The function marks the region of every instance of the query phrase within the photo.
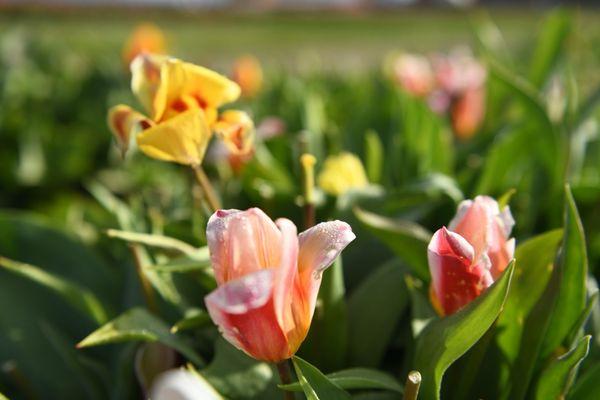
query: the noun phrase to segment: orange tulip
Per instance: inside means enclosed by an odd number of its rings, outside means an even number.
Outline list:
[[[232,77],[235,82],[240,86],[244,97],[253,97],[261,90],[263,82],[263,73],[261,65],[256,57],[249,55],[245,55],[237,59],[234,64]]]
[[[462,202],[455,217],[451,222],[448,229],[443,227],[434,234],[428,247],[429,266],[432,278],[430,293],[432,303],[442,316],[454,313],[477,297],[498,278],[508,265],[514,254],[515,242],[514,238],[509,239],[514,221],[507,205],[502,211],[495,200],[486,196],[478,196],[473,200],[467,200]]]
[[[230,343],[254,358],[266,361],[276,362],[290,358],[296,352],[308,333],[315,306],[323,272],[355,237],[349,225],[340,221],[321,223],[297,235],[297,227],[288,219],[279,219],[274,222],[257,207],[246,211],[232,210],[219,210],[210,218],[207,228],[207,239],[218,288],[204,298],[207,309],[223,335]]]
[[[152,24],[147,23],[137,26],[128,39],[123,49],[123,54],[122,54],[124,65],[128,67],[133,60],[140,54],[164,54],[166,51],[166,41],[163,32],[156,26]]]

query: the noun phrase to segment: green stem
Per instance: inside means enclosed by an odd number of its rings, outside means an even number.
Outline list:
[[[291,372],[289,364],[289,360],[283,360],[283,361],[276,363],[277,368],[280,378],[282,384],[284,385],[292,383],[291,378]],[[294,400],[295,398],[293,392],[285,390],[283,392],[284,400]]]
[[[196,165],[192,167],[194,171],[196,179],[200,186],[203,192],[204,197],[209,206],[213,212],[218,210],[222,208],[219,200],[213,187],[208,178],[201,165]]]

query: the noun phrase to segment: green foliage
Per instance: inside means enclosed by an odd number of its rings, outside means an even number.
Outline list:
[[[128,341],[158,341],[178,351],[191,361],[198,365],[203,365],[204,361],[202,359],[185,340],[170,332],[168,325],[144,309],[139,308],[135,308],[126,312],[93,332],[76,345],[78,348],[82,348],[121,342]]]
[[[446,369],[480,339],[491,326],[501,311],[509,290],[514,270],[514,262],[503,272],[503,277],[499,280],[482,295],[455,314],[430,323],[419,335],[416,348],[414,369],[420,372],[423,378],[420,392],[423,399],[439,399],[441,382]]]
[[[343,389],[379,389],[392,391],[402,393],[404,388],[398,383],[396,379],[385,373],[375,370],[363,368],[353,368],[351,369],[343,370],[326,375],[326,378],[334,384]],[[282,389],[292,391],[302,391],[303,389],[299,382],[295,382],[287,385],[278,385]]]
[[[302,389],[308,400],[320,400],[329,399],[333,400],[350,399],[350,395],[336,384],[321,373],[318,369],[307,362],[296,356],[292,358],[294,367]]]
[[[487,68],[485,118],[471,139],[453,137],[453,110],[433,112],[429,97],[410,94],[397,83],[392,55],[380,65],[383,50],[450,51],[445,45],[465,40],[463,17],[427,12],[354,17],[322,15],[300,18],[288,15],[199,17],[165,12],[147,15],[167,31],[173,54],[195,61],[210,55],[210,65],[223,73],[237,50],[286,59],[281,69],[265,60],[263,90],[231,106],[251,113],[258,130],[253,158],[240,168],[233,168],[211,149],[203,166],[226,208],[260,207],[272,218],[286,217],[302,226],[300,154],[308,151],[317,156],[316,176],[326,156],[348,150],[361,158],[371,185],[333,198],[316,189],[316,221],[339,219],[350,223],[357,239],[324,275],[310,331],[293,362],[292,384],[280,386],[275,366],[251,358],[222,339],[204,304],[204,297],[217,287],[208,250],[205,229],[210,214],[190,171],[178,165],[150,160],[134,148],[121,160],[105,124],[107,106],[119,103],[135,104],[118,53],[130,25],[129,18],[115,18],[105,37],[91,36],[98,21],[58,12],[49,17],[7,11],[0,18],[0,208],[0,393],[0,398],[98,399],[123,400],[145,397],[155,375],[166,368],[185,366],[227,399],[279,399],[285,394],[317,399],[392,400],[404,393],[399,378],[416,368],[423,378],[419,399],[595,399],[600,388],[600,307],[596,288],[600,272],[600,90],[597,76],[598,18],[593,12],[556,9],[544,15],[494,12],[493,18],[482,11],[472,18],[477,55]],[[480,194],[499,198],[499,206],[509,205],[515,220],[516,261],[492,287],[455,314],[440,318],[432,308],[427,250],[432,232],[449,223],[461,200]],[[278,117],[286,128],[272,138],[262,134],[261,121]],[[304,55],[292,74],[287,67],[302,48],[314,48],[317,55]],[[255,39],[263,43],[267,30],[275,48],[251,45]],[[418,31],[420,25],[439,28],[426,34]],[[339,50],[352,45],[352,58]],[[369,69],[355,68],[354,58]]]

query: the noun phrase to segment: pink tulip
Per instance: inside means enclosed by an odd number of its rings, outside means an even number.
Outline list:
[[[393,65],[393,75],[396,81],[409,93],[415,96],[420,97],[426,96],[432,90],[434,83],[434,77],[430,62],[426,57],[413,54],[401,54],[395,61]]]
[[[449,229],[443,227],[435,233],[428,247],[428,257],[432,280],[430,294],[432,302],[440,314],[447,315],[454,313],[477,297],[499,277],[514,256],[515,238],[509,238],[514,222],[508,206],[501,210],[495,200],[486,196],[478,196],[474,199],[461,202],[456,215],[449,225]]]
[[[355,237],[349,224],[339,221],[321,223],[297,235],[297,227],[288,219],[279,219],[274,222],[260,209],[253,208],[246,211],[232,210],[219,210],[210,217],[207,229],[207,239],[218,288],[204,298],[208,311],[225,338],[232,344],[256,359],[277,362],[291,357],[298,349],[307,334],[314,311],[322,273]]]

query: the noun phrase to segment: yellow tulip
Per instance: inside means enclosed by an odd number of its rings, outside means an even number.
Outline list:
[[[339,196],[351,189],[361,188],[368,185],[368,181],[365,170],[361,161],[355,154],[344,152],[338,155],[328,157],[325,161],[321,172],[318,177],[318,185],[326,192],[332,195]]]
[[[189,165],[201,165],[210,137],[212,125],[216,122],[217,108],[222,105],[236,100],[240,94],[240,88],[236,83],[211,70],[173,58],[157,55],[144,54],[139,56],[131,63],[132,81],[132,90],[148,114],[147,117],[125,105],[118,105],[109,111],[109,126],[116,138],[122,152],[126,152],[130,136],[137,134],[137,142],[141,151],[153,158]]]

